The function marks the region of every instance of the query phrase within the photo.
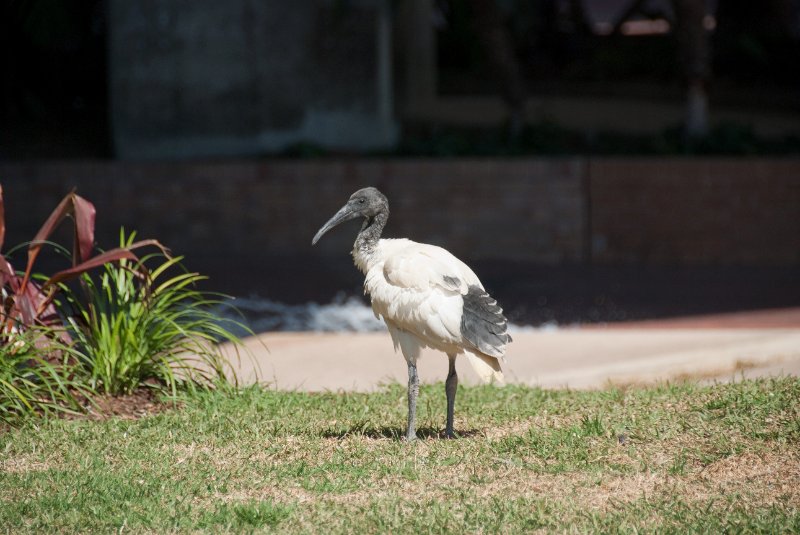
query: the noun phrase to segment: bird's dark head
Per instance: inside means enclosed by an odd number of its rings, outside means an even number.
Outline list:
[[[388,215],[388,200],[379,190],[373,187],[367,187],[359,190],[352,194],[347,203],[329,220],[322,226],[312,240],[312,245],[316,244],[319,239],[329,230],[343,222],[361,217],[368,221],[370,221],[380,214]]]

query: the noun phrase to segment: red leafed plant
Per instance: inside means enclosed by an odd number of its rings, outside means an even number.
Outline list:
[[[0,424],[18,422],[22,417],[57,412],[80,413],[83,409],[79,397],[86,397],[92,393],[80,374],[74,348],[66,327],[56,309],[54,300],[59,292],[68,289],[62,282],[76,278],[95,268],[129,260],[138,260],[132,249],[147,245],[154,245],[167,252],[156,240],[149,240],[133,243],[93,256],[94,244],[95,208],[92,204],[73,192],[67,195],[52,212],[34,238],[27,246],[27,263],[24,271],[16,271],[6,254],[0,253]],[[73,233],[72,266],[47,277],[33,271],[37,259],[50,236],[67,217],[73,220]],[[5,207],[0,186],[0,251],[5,239]],[[138,276],[147,277],[143,266]]]
[[[171,257],[168,250],[155,239],[134,241],[135,233],[120,232],[120,247],[94,255],[95,206],[73,192],[62,200],[27,246],[27,263],[24,271],[16,271],[5,253],[0,255],[0,422],[11,421],[23,415],[62,410],[80,410],[74,393],[128,393],[143,385],[170,389],[174,395],[179,385],[228,385],[229,375],[235,379],[230,363],[219,347],[219,342],[232,342],[237,357],[241,341],[231,328],[248,329],[234,321],[218,318],[213,307],[225,305],[225,297],[198,291],[195,285],[206,277],[185,270],[181,263],[182,257]],[[48,240],[66,218],[73,220],[72,266],[47,276],[32,271],[45,244],[64,250]],[[4,204],[0,187],[0,249],[5,237]],[[148,246],[160,251],[139,257],[132,251]],[[161,262],[151,271],[144,265]],[[76,278],[78,285],[65,283]]]
[[[4,254],[0,253],[0,287],[2,291],[2,306],[0,310],[0,345],[14,340],[13,333],[40,327],[55,327],[61,322],[52,302],[60,283],[73,279],[90,270],[107,264],[125,259],[137,261],[137,256],[131,251],[144,246],[153,245],[167,251],[157,240],[143,240],[124,247],[116,248],[93,256],[96,212],[94,205],[73,191],[66,196],[53,211],[28,246],[26,270],[17,273]],[[72,256],[72,267],[55,273],[41,283],[33,279],[33,269],[37,258],[48,239],[63,221],[69,217],[74,221],[74,234]],[[0,252],[5,238],[5,225],[3,193],[0,185]],[[67,337],[66,331],[59,330],[60,337]]]

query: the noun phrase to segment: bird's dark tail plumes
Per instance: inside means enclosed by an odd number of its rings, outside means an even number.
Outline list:
[[[506,345],[512,341],[507,332],[507,320],[503,313],[502,309],[488,293],[477,285],[469,286],[468,294],[463,295],[463,305],[461,323],[461,332],[464,339],[480,352],[495,358],[502,358],[505,352]]]

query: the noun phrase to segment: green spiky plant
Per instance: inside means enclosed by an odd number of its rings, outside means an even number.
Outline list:
[[[136,260],[125,259],[102,267],[97,275],[85,272],[81,277],[81,288],[73,290],[63,286],[61,292],[66,298],[70,333],[75,342],[75,351],[90,378],[90,387],[98,391],[113,394],[129,393],[141,385],[148,385],[174,392],[182,386],[225,384],[235,376],[229,362],[220,350],[219,342],[230,342],[236,351],[242,343],[232,331],[232,327],[245,328],[236,321],[219,318],[211,309],[225,302],[225,297],[197,290],[197,284],[207,277],[186,270],[182,264],[183,257],[170,257],[163,249]],[[120,248],[127,248],[134,242],[135,232],[127,235],[122,230],[120,236]]]
[[[110,250],[93,256],[95,217],[95,205],[71,191],[54,209],[31,241],[0,254],[0,421],[16,423],[26,416],[79,410],[80,406],[76,396],[86,397],[87,390],[75,368],[76,361],[72,354],[72,342],[53,303],[61,286],[66,282],[108,263],[123,259],[136,260],[134,249],[147,246],[161,246],[154,239],[130,244],[128,248]],[[71,266],[48,276],[34,271],[37,259],[46,246],[60,252],[70,261]],[[47,240],[67,219],[72,221],[74,239],[71,251]],[[0,250],[4,244],[6,232],[3,190],[0,185]],[[19,258],[14,257],[14,251],[27,250],[27,260],[24,270],[17,271],[12,264],[17,264]]]
[[[79,380],[75,380],[74,367],[69,358],[69,348],[63,345],[56,334],[47,328],[39,327],[4,334],[5,343],[0,344],[0,423],[15,424],[26,417],[54,413],[80,413],[81,407],[76,395],[83,395],[87,393]],[[43,357],[41,346],[45,340],[48,358]],[[55,354],[61,358],[54,358]]]

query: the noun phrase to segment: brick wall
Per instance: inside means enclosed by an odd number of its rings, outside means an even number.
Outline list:
[[[98,207],[98,242],[107,247],[114,244],[120,226],[137,229],[142,237],[157,237],[177,252],[192,255],[247,255],[256,253],[284,255],[311,253],[310,240],[317,230],[360,186],[375,185],[389,197],[392,213],[386,233],[445,246],[458,255],[468,258],[504,258],[544,262],[581,261],[583,252],[584,212],[582,184],[584,165],[581,161],[421,160],[344,160],[334,161],[239,163],[104,163],[0,164],[0,179],[5,191],[10,243],[30,239],[60,198],[73,187]],[[349,250],[358,227],[354,222],[348,230],[338,229],[317,245],[321,253],[337,254]]]
[[[637,262],[664,264],[720,264],[783,265],[800,264],[800,164],[797,160],[743,159],[605,159],[589,162],[591,218],[591,252],[593,261],[606,263]]]
[[[31,238],[59,199],[74,186],[98,207],[98,243],[106,248],[115,245],[119,226],[138,230],[141,237],[157,237],[174,250],[195,260],[194,268],[202,270],[204,261],[257,257],[287,258],[296,255],[341,255],[350,248],[357,226],[334,230],[312,250],[309,239],[356,188],[374,184],[389,196],[392,212],[386,234],[442,245],[466,260],[501,259],[550,264],[588,262],[611,263],[800,265],[800,160],[688,159],[564,159],[348,160],[278,161],[219,163],[154,163],[108,162],[0,163],[0,182],[4,187],[9,246]]]

